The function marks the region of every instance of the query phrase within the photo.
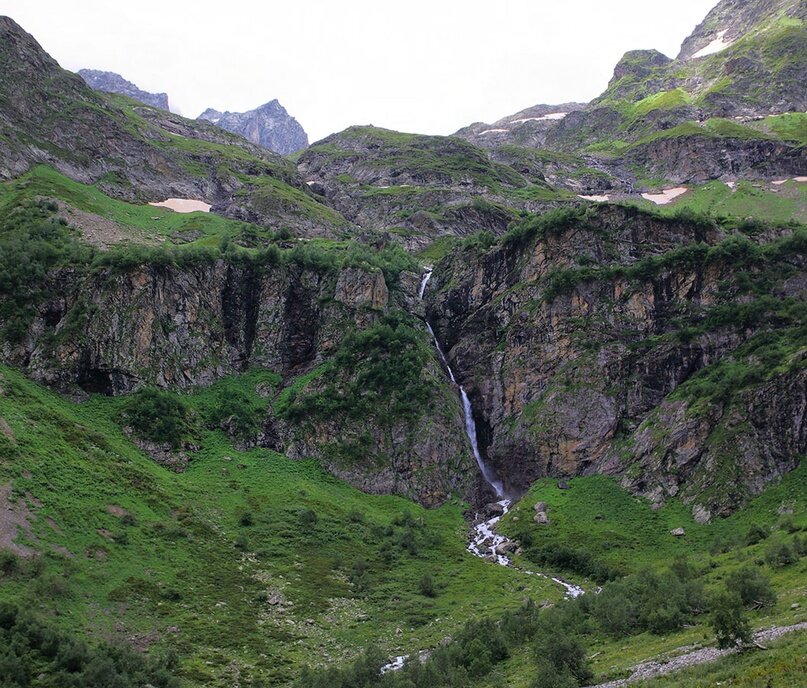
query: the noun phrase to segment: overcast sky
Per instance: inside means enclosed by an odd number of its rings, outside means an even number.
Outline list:
[[[655,48],[674,58],[682,41],[713,7],[717,0],[521,0],[406,0],[396,3],[373,0],[221,0],[120,2],[113,0],[1,0],[0,14],[8,14],[35,36],[47,51],[69,70],[87,67],[118,72],[145,90],[167,92],[173,109],[194,118],[207,107],[243,112],[276,97],[315,140],[353,124],[369,124],[418,133],[447,134],[475,121],[490,122],[534,104],[590,100],[604,89],[620,56],[629,49]]]

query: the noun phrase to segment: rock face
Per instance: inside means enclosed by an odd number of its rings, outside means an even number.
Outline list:
[[[168,97],[166,93],[152,93],[141,90],[137,86],[120,75],[113,72],[86,69],[82,69],[77,72],[92,89],[103,92],[121,94],[149,106],[169,111]]]
[[[537,105],[501,119],[492,124],[476,123],[458,131],[455,135],[483,148],[494,148],[504,144],[510,144],[536,148],[541,148],[545,144],[547,132],[556,126],[564,117],[585,107],[584,103],[564,103],[556,105]]]
[[[675,260],[698,245],[722,246],[725,238],[717,225],[661,219],[614,205],[576,214],[542,237],[512,242],[481,253],[462,249],[437,265],[427,297],[427,313],[459,382],[465,386],[477,412],[480,439],[489,460],[516,492],[542,476],[569,476],[601,472],[620,476],[625,486],[658,502],[677,494],[698,509],[698,516],[728,512],[773,479],[796,466],[807,448],[807,375],[796,347],[779,374],[767,370],[733,392],[718,393],[718,366],[729,360],[750,371],[759,363],[746,351],[769,336],[795,342],[799,336],[773,315],[747,324],[738,316],[718,319],[715,313],[740,313],[753,298],[741,285],[742,275],[773,280],[772,293],[803,303],[805,258],[800,248],[777,263],[739,266],[734,259]],[[692,378],[716,385],[704,391]]]
[[[409,296],[389,289],[381,272],[355,268],[315,270],[291,263],[264,269],[219,261],[183,266],[145,266],[121,270],[111,269],[81,276],[67,269],[50,275],[48,289],[55,296],[40,306],[26,339],[18,345],[0,344],[3,359],[25,370],[34,379],[73,395],[92,393],[121,396],[145,384],[174,389],[207,387],[219,378],[257,367],[276,371],[291,380],[322,365],[339,348],[348,335],[377,324],[391,308],[398,311]],[[255,437],[238,439],[241,447],[266,446],[296,458],[316,458],[333,473],[367,492],[402,494],[429,505],[441,504],[454,494],[469,498],[478,485],[477,470],[464,434],[463,415],[456,394],[446,384],[425,329],[419,329],[418,339],[428,356],[420,374],[427,385],[430,401],[411,415],[381,419],[371,414],[357,419],[347,413],[323,419],[293,418],[274,414],[275,399],[269,398],[269,414]],[[180,471],[193,457],[192,447],[177,452],[157,445],[143,445],[143,449],[162,463]],[[364,449],[349,456],[344,447],[353,443]],[[412,318],[410,328],[420,322]],[[221,428],[229,431],[226,419]]]
[[[537,178],[529,179],[509,166],[490,160],[483,150],[457,137],[425,136],[392,131],[369,126],[356,126],[328,137],[310,147],[299,157],[298,170],[310,185],[323,195],[327,202],[359,227],[393,230],[408,249],[421,249],[440,236],[466,236],[484,229],[501,235],[516,215],[511,208],[538,210],[569,200],[568,196],[559,195],[544,181]]]
[[[208,108],[197,119],[208,121],[226,130],[240,135],[253,143],[282,155],[294,153],[308,147],[308,137],[305,131],[295,118],[291,117],[282,105],[275,99],[253,110],[242,113],[230,112],[221,112]]]

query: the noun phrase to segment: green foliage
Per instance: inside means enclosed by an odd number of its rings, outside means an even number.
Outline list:
[[[3,324],[1,334],[12,341],[17,341],[24,336],[33,317],[33,309],[49,295],[46,278],[49,273],[60,268],[71,268],[85,266],[93,259],[94,250],[80,243],[63,220],[51,218],[57,207],[52,203],[41,201],[24,203],[0,219],[0,320]]]
[[[799,560],[799,554],[790,543],[783,541],[778,540],[770,542],[765,551],[765,560],[768,565],[774,568],[779,568],[791,565]]]
[[[587,226],[590,210],[587,206],[581,205],[568,208],[555,209],[543,214],[529,216],[524,220],[515,224],[508,231],[501,240],[503,246],[523,246],[535,240],[545,239],[550,236],[557,236],[569,229],[577,227],[581,228]]]
[[[105,644],[89,645],[81,638],[65,633],[8,603],[0,603],[0,684],[8,688],[22,688],[33,685],[49,688],[138,688],[147,684],[159,688],[178,688],[180,682],[172,676],[173,660],[149,660],[128,647]]]
[[[749,621],[744,611],[740,594],[725,589],[714,594],[711,601],[711,624],[715,634],[719,648],[730,648],[750,643],[752,636]]]
[[[758,608],[772,606],[776,601],[776,594],[772,588],[770,580],[757,566],[746,566],[730,574],[727,583],[727,589],[737,593],[745,606]]]
[[[122,420],[130,426],[135,434],[142,438],[164,444],[170,444],[172,448],[178,448],[189,428],[189,416],[187,407],[176,395],[153,388],[144,388],[131,395],[122,408]]]
[[[426,573],[419,581],[419,590],[422,595],[432,598],[437,596],[437,590],[434,579],[430,573]]]
[[[353,420],[375,417],[384,425],[414,419],[421,416],[429,406],[432,395],[432,385],[422,377],[422,371],[431,354],[421,333],[410,325],[404,317],[393,313],[385,316],[381,322],[363,330],[350,333],[317,379],[318,391],[295,396],[293,401],[277,410],[288,420],[298,423],[306,418],[323,419],[342,417]]]

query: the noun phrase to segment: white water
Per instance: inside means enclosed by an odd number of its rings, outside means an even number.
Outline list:
[[[484,478],[501,499],[495,503],[501,506],[502,513],[475,525],[473,529],[473,534],[467,548],[475,556],[492,561],[502,566],[509,567],[513,565],[506,553],[497,551],[500,547],[511,542],[508,538],[495,532],[495,527],[503,515],[507,514],[512,502],[505,497],[502,482],[496,480],[482,458],[478,447],[476,427],[469,398],[463,387],[458,385],[464,409],[466,431],[477,463]],[[452,383],[457,384],[454,374],[430,324],[426,321],[427,328],[432,337],[441,362],[447,371]],[[410,655],[394,656],[389,662],[380,668],[381,674],[402,669]],[[584,589],[557,578],[550,579],[565,589],[567,597],[577,597],[584,593]],[[434,269],[428,267],[423,277],[419,291],[419,298],[422,300]],[[548,578],[545,574],[519,569],[525,574]],[[429,652],[422,652],[417,656],[422,662]]]
[[[484,479],[494,490],[497,496],[501,498],[505,497],[503,483],[495,478],[494,473],[482,458],[478,443],[476,425],[470,400],[463,386],[458,385],[464,413],[466,433],[470,441],[474,457]],[[430,324],[426,322],[427,327],[434,341],[435,346],[442,362],[449,374],[451,381],[456,384],[456,380],[452,370]],[[422,300],[434,269],[428,267],[422,279],[418,297]]]

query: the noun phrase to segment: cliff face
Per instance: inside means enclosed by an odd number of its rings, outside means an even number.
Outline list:
[[[438,265],[428,313],[454,369],[474,401],[488,457],[516,491],[545,475],[566,476],[603,472],[621,476],[625,485],[655,500],[680,493],[702,515],[730,510],[777,475],[793,468],[807,448],[804,360],[801,319],[796,326],[748,287],[748,279],[802,309],[805,298],[803,237],[778,255],[774,265],[755,259],[737,265],[728,247],[746,239],[727,238],[716,225],[663,220],[623,208],[606,206],[592,213],[578,214],[542,236],[501,246],[480,255],[461,251]],[[757,357],[772,340],[780,343],[781,368],[760,367]],[[787,241],[769,236],[759,241]]]
[[[301,374],[333,369],[330,359],[341,352],[347,338],[367,330],[375,331],[388,315],[414,299],[415,274],[404,280],[410,292],[390,291],[381,272],[352,267],[316,270],[292,264],[258,268],[220,260],[184,266],[146,266],[123,269],[104,269],[87,275],[64,269],[48,276],[47,292],[57,295],[41,302],[26,337],[19,344],[3,344],[2,358],[24,370],[34,379],[79,397],[92,393],[122,396],[145,384],[174,389],[204,388],[223,377],[262,367],[282,374],[289,385]],[[326,418],[304,409],[292,414],[281,412],[295,400],[317,392],[318,378],[271,399],[258,436],[238,440],[248,446],[268,446],[296,458],[316,458],[336,475],[369,492],[402,494],[433,506],[455,494],[469,495],[478,483],[472,457],[465,441],[462,411],[433,356],[430,339],[417,320],[406,316],[404,326],[420,352],[418,367],[410,372],[423,400],[422,407],[408,413],[377,413],[384,396],[368,383],[366,394],[381,394],[364,415],[356,416],[350,408],[339,408]],[[334,368],[332,390],[337,396],[359,383],[362,367],[345,374]],[[394,389],[390,409],[397,410]],[[170,455],[160,459],[170,463],[176,458]]]
[[[276,99],[253,110],[242,113],[229,112],[220,112],[213,109],[206,109],[197,119],[208,121],[223,129],[240,135],[255,144],[282,155],[294,153],[308,147],[308,137],[302,126],[285,109]]]
[[[81,69],[78,73],[91,88],[98,91],[123,95],[149,106],[165,110],[170,110],[167,93],[152,93],[144,91],[118,74],[111,72],[87,69]]]

